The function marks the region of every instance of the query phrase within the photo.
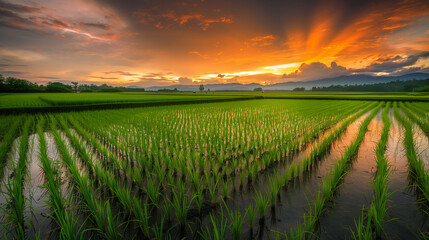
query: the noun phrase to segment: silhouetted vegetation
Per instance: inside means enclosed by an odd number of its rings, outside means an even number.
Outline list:
[[[122,92],[125,90],[119,89],[121,88],[109,87],[103,87],[99,89],[99,92]]]
[[[79,85],[78,82],[70,82],[73,84],[71,85],[59,82],[49,82],[46,86],[37,84],[30,81],[13,77],[3,77],[0,73],[0,93],[23,93],[56,92],[121,92],[125,91],[134,92],[140,92],[144,91],[144,88],[133,88],[115,87],[104,84],[98,86],[94,84],[83,84]]]
[[[260,87],[256,88],[255,87],[253,91],[256,92],[261,92],[264,90]]]
[[[386,83],[369,84],[359,85],[332,85],[328,87],[313,87],[311,91],[329,92],[329,91],[352,92],[414,92],[427,92],[429,87],[429,79],[424,80],[417,80],[399,81],[399,80]]]
[[[46,92],[73,92],[73,90],[71,86],[58,82],[50,82],[46,87]]]
[[[305,88],[303,87],[298,87],[296,88],[295,88],[291,91],[305,91]]]
[[[43,86],[40,86],[36,84],[26,80],[14,78],[15,77],[10,77],[4,78],[0,73],[0,92],[7,93],[14,93],[21,92],[25,93],[30,92],[43,92],[44,90]]]
[[[178,89],[176,88],[172,89],[168,89],[164,88],[165,89],[158,89],[158,92],[178,92]]]

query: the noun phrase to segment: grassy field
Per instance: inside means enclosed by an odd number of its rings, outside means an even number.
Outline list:
[[[22,94],[4,94],[0,95],[0,108],[27,108],[69,106],[90,105],[128,103],[140,103],[163,102],[195,101],[206,101],[228,99],[246,97],[246,96],[231,94],[219,95],[183,93],[177,94],[139,93],[81,93],[77,94],[73,93],[24,93]]]
[[[422,136],[427,139],[429,103],[416,102],[354,101],[307,99],[257,99],[239,101],[105,110],[101,109],[73,112],[8,115],[0,118],[0,192],[1,235],[9,239],[240,239],[246,238],[279,239],[327,238],[328,229],[342,228],[341,238],[365,239],[416,236],[427,238],[427,205],[429,198],[429,175],[416,147],[428,143],[418,141]],[[172,101],[180,95],[143,94],[61,95],[43,95],[61,104],[99,103],[102,95],[127,101],[140,101],[154,99]],[[340,213],[333,224],[326,220],[346,203],[349,214]],[[402,147],[406,152],[402,158],[393,157],[385,150],[393,148],[399,152]],[[409,174],[393,175],[397,169],[404,170],[401,161],[407,162]],[[179,99],[187,98],[202,99],[204,94],[181,94]],[[398,137],[388,132],[392,130],[406,132]],[[410,211],[423,217],[417,218],[406,215]],[[216,94],[211,97],[229,97],[237,95]],[[374,162],[375,169],[369,169],[366,161]],[[406,210],[394,208],[399,202]],[[41,96],[28,94],[27,99]],[[390,219],[395,213],[402,217]],[[399,185],[397,181],[405,183],[406,188]],[[361,193],[373,193],[367,198]],[[395,145],[388,144],[391,137]],[[391,195],[398,191],[405,194]],[[345,196],[336,192],[348,192]],[[415,200],[409,201],[411,193]]]
[[[222,101],[230,100],[255,98],[276,99],[320,99],[343,100],[365,100],[388,101],[429,101],[429,95],[422,93],[351,93],[305,92],[266,92],[262,93],[250,92],[221,92],[199,93],[164,93],[149,92],[145,93],[81,93],[77,94],[73,93],[34,93],[12,94],[0,94],[0,112],[7,112],[14,109],[28,109],[33,111],[39,109],[66,107],[75,109],[79,106],[98,108],[104,108],[109,105],[111,107],[118,104],[118,108],[126,106],[147,106],[155,104],[173,104],[191,102],[195,103],[199,102]]]

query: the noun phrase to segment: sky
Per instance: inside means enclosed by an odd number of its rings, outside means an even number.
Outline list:
[[[271,84],[290,81],[302,81],[353,74],[365,74],[377,76],[389,75],[394,76],[417,72],[429,72],[429,1],[417,0],[322,0],[170,0],[41,0],[37,1],[15,0],[0,0],[0,73],[5,76],[11,76],[30,80],[42,84],[53,81],[105,84],[117,86],[165,86],[175,84],[250,83]]]

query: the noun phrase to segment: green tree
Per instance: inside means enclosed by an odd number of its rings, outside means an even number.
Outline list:
[[[77,92],[78,86],[78,82],[71,82],[73,85],[74,91]]]
[[[46,87],[46,91],[49,92],[73,92],[72,87],[68,85],[58,82],[49,82],[47,86]]]

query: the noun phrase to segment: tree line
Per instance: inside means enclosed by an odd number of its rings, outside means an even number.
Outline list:
[[[129,89],[122,87],[116,87],[110,86],[106,84],[99,85],[91,84],[78,84],[78,82],[70,82],[73,84],[71,85],[59,82],[49,82],[45,85],[39,85],[30,81],[13,77],[5,77],[0,74],[0,93],[27,93],[50,92],[113,92],[134,91],[144,91],[144,88]]]
[[[398,80],[385,83],[368,84],[358,85],[333,85],[326,87],[313,87],[310,91],[317,91],[324,92],[328,91],[351,92],[429,92],[429,79],[423,80],[413,80],[403,81]]]

